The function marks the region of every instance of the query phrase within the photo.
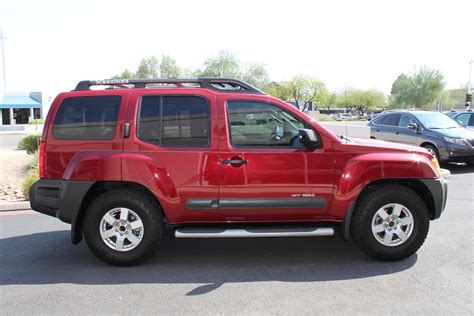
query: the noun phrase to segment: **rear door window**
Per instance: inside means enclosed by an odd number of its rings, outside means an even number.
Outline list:
[[[138,121],[138,138],[144,141],[161,146],[173,146],[206,147],[209,143],[209,103],[204,99],[197,96],[144,96],[141,101],[140,110]]]
[[[64,99],[59,108],[56,115],[52,130],[52,134],[53,138],[61,140],[112,140],[115,136],[118,116],[121,100],[121,96],[92,96],[88,97],[73,97]]]
[[[388,126],[399,126],[400,114],[389,114],[384,116],[377,122],[380,124]]]

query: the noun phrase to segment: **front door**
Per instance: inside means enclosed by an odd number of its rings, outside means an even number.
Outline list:
[[[219,145],[220,177],[219,208],[220,219],[231,222],[248,221],[308,221],[320,219],[326,212],[331,199],[334,168],[333,154],[329,144],[322,143],[318,148],[305,148],[298,141],[298,129],[311,127],[298,116],[297,110],[292,111],[282,105],[248,99],[227,100],[225,96],[218,98],[220,123]]]

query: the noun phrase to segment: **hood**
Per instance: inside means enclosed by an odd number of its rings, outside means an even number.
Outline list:
[[[356,138],[351,140],[357,145],[377,149],[377,151],[405,152],[422,154],[431,157],[431,154],[425,149],[421,147],[414,146],[403,144],[385,141],[372,139],[362,139]]]
[[[439,133],[445,136],[457,138],[472,139],[474,139],[474,132],[472,129],[459,127],[461,128],[443,129],[430,129],[431,131]]]

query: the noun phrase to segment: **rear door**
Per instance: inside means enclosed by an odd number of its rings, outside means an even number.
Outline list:
[[[374,123],[375,134],[377,139],[388,141],[398,141],[396,132],[398,131],[398,123],[399,125],[400,114],[396,113],[389,113],[391,114],[386,114],[379,118]]]
[[[127,116],[127,123],[131,124],[130,136],[124,139],[123,180],[142,184],[147,187],[158,196],[166,214],[169,223],[202,222],[216,221],[217,212],[218,186],[218,150],[217,131],[213,128],[216,115],[215,96],[208,92],[201,90],[186,89],[186,95],[181,91],[163,89],[163,91],[134,91],[131,97],[129,109]]]
[[[246,221],[309,221],[319,219],[326,213],[332,194],[334,167],[334,159],[331,145],[326,143],[317,148],[305,148],[299,143],[297,135],[300,128],[310,128],[298,114],[282,105],[248,97],[230,98],[221,95],[218,99],[220,142],[220,175],[219,211],[221,220],[233,222]]]

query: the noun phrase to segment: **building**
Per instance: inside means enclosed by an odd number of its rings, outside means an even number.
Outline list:
[[[22,92],[24,93],[4,92],[0,97],[0,125],[16,125],[27,124],[34,119],[42,119],[42,92]]]

